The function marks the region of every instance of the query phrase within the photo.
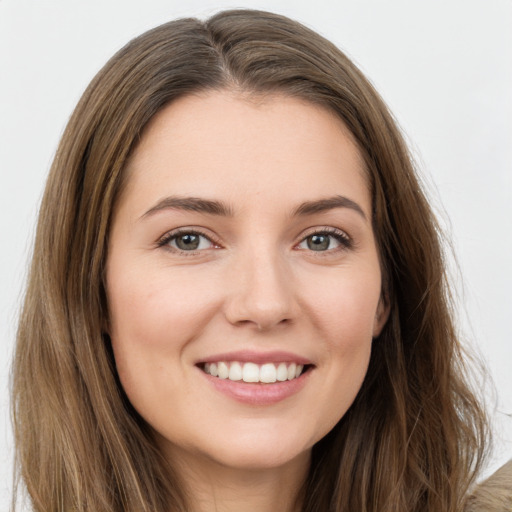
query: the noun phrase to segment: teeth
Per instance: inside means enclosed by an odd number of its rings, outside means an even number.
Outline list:
[[[247,383],[268,383],[283,382],[287,380],[292,380],[299,377],[303,371],[304,365],[293,363],[281,363],[277,364],[271,363],[267,363],[260,365],[250,362],[245,363],[220,361],[216,363],[205,363],[203,370],[212,376],[233,381],[243,381]]]
[[[242,380],[242,369],[241,365],[237,362],[233,362],[230,366],[228,379],[233,381],[237,381]]]
[[[269,363],[261,366],[260,371],[260,382],[269,383],[271,383],[276,382],[277,378],[277,373],[275,365],[271,363]]]
[[[288,369],[286,364],[284,363],[280,363],[277,369],[277,381],[286,381],[288,377]]]
[[[259,368],[257,364],[251,363],[245,363],[243,366],[243,381],[249,383],[259,382]]]
[[[229,369],[227,363],[223,362],[219,362],[217,365],[218,377],[222,379],[227,379],[229,375]]]

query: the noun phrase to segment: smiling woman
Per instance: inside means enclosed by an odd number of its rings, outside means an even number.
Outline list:
[[[257,11],[226,11],[204,22],[192,19],[174,21],[141,35],[116,54],[91,83],[73,114],[59,147],[42,203],[32,266],[18,337],[14,373],[13,403],[20,474],[35,511],[182,511],[457,512],[463,507],[486,452],[487,418],[466,382],[465,363],[453,326],[438,227],[419,184],[404,142],[387,108],[367,80],[342,53],[314,32],[284,17]]]
[[[111,338],[118,375],[130,402],[155,431],[168,460],[182,459],[190,472],[189,452],[194,454],[196,476],[222,467],[254,469],[287,466],[305,477],[309,466],[309,449],[335,426],[354,400],[364,378],[370,357],[372,340],[379,334],[390,310],[381,293],[381,271],[372,227],[370,192],[356,144],[333,114],[325,109],[288,96],[270,95],[256,106],[231,90],[188,95],[167,106],[151,121],[127,166],[127,184],[115,208],[108,248],[106,283]],[[204,415],[208,415],[208,429],[204,429]]]

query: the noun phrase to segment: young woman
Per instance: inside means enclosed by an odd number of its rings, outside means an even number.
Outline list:
[[[466,363],[455,332],[438,227],[416,177],[409,153],[388,109],[364,76],[338,49],[317,34],[284,17],[257,11],[226,11],[204,22],[192,19],[174,21],[143,34],[117,53],[92,81],[71,118],[54,161],[41,208],[31,272],[19,329],[14,370],[14,419],[20,475],[36,511],[351,511],[461,511],[487,449],[487,418],[466,382]]]

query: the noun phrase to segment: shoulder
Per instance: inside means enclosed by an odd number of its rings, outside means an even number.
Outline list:
[[[512,512],[512,459],[494,474],[475,488],[469,498],[463,512]]]

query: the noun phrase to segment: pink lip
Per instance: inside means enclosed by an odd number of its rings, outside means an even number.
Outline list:
[[[245,404],[261,406],[266,405],[271,405],[279,402],[298,393],[306,384],[312,371],[311,368],[299,377],[289,381],[279,382],[269,384],[257,383],[246,383],[242,381],[233,381],[212,376],[198,369],[211,385],[218,391],[232,399]],[[219,359],[224,361],[227,359]]]
[[[247,350],[238,351],[213,355],[200,360],[197,364],[223,361],[228,362],[237,361],[242,363],[247,362],[253,362],[258,364],[271,363],[282,363],[280,362],[291,363],[293,362],[298,364],[309,365],[313,363],[310,360],[292,353],[291,352],[281,351],[259,352]]]

